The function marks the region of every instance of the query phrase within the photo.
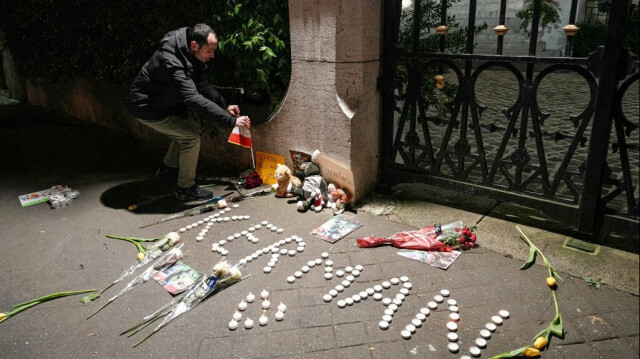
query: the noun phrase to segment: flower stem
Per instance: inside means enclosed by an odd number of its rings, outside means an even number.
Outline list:
[[[556,286],[550,288],[551,289],[554,302],[555,312],[556,313],[554,318],[548,326],[536,335],[533,339],[535,344],[536,339],[542,336],[546,339],[547,343],[552,335],[563,339],[565,333],[559,308],[556,292]],[[542,258],[549,272],[549,276],[561,279],[544,255],[531,241],[522,231],[519,227],[516,226],[522,237],[530,247],[530,254],[524,266],[519,269],[528,269],[535,259],[535,255],[539,254]],[[525,352],[529,350],[529,345],[509,352],[505,352],[492,357],[490,359],[498,359],[511,358],[523,355],[528,356]],[[539,354],[536,347],[534,350]]]
[[[115,281],[113,282],[105,288],[98,293],[102,294],[103,293],[110,288],[115,285],[118,281]]]
[[[134,348],[141,344],[149,338],[156,333],[157,333],[157,330],[155,330],[150,333],[144,338],[135,344],[132,348]]]
[[[169,313],[166,313],[162,315],[154,318],[138,328],[127,335],[127,337],[130,337],[134,335],[145,328],[163,317]]]
[[[141,241],[145,242],[150,241],[154,241],[158,239],[151,240],[142,238],[130,237],[114,236],[110,235],[106,235],[106,237],[116,239],[123,240],[131,243],[134,244],[140,253],[146,253],[147,248],[140,244],[139,242]]]
[[[85,293],[89,292],[93,292],[96,290],[94,289],[86,289],[88,290],[67,291],[63,292],[59,292],[51,294],[34,299],[18,304],[13,306],[13,308],[19,307],[24,305],[29,304],[36,302],[40,303],[46,301],[54,299],[61,297],[72,295]]]
[[[556,277],[561,280],[561,279],[553,268],[551,264],[544,255],[532,242],[523,232],[517,225],[516,227],[522,236],[524,240],[528,243],[529,246],[535,249],[537,253],[541,256],[546,267],[548,268],[550,276],[555,277]]]
[[[51,294],[41,297],[24,302],[13,306],[12,308],[4,317],[0,319],[0,323],[12,316],[41,303],[47,301],[66,296],[90,292],[94,292],[96,290],[92,289],[90,290],[84,290],[72,291],[60,292]]]
[[[6,313],[4,317],[0,319],[0,323],[17,314],[23,311],[36,305],[40,304],[40,302],[32,302],[32,303],[21,305],[23,306],[14,307],[13,309]]]
[[[169,313],[171,309],[175,302],[172,302],[164,307],[163,307],[133,326],[119,334],[123,335],[130,332],[135,331],[134,334],[151,323],[155,321]],[[133,335],[133,334],[129,335],[129,336]]]
[[[123,240],[132,242],[154,242],[160,239],[161,238],[154,238],[150,239],[148,238],[128,237],[122,236],[106,235],[106,237],[110,238]]]
[[[97,310],[92,313],[91,315],[86,318],[87,320],[89,319],[105,308],[107,306],[113,302],[114,301],[110,300],[102,306]]]

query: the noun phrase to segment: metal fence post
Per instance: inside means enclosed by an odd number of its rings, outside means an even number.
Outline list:
[[[607,164],[607,156],[612,126],[612,119],[614,98],[621,71],[625,71],[627,67],[620,64],[625,36],[625,26],[629,4],[629,0],[617,0],[612,2],[610,11],[604,48],[600,65],[599,78],[600,78],[596,98],[594,115],[589,146],[589,152],[586,162],[583,191],[580,201],[580,206],[578,222],[578,232],[594,237],[599,232],[603,217],[603,209],[601,204],[602,186],[604,179],[604,174]]]

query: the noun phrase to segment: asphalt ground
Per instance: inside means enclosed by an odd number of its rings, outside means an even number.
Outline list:
[[[195,239],[204,224],[182,233],[186,264],[203,273],[225,257],[212,250],[212,244],[265,221],[282,228],[284,233],[256,230],[260,241],[255,244],[241,237],[223,246],[230,252],[225,258],[234,263],[259,249],[294,235],[304,238],[305,251],[282,256],[270,274],[263,273],[269,254],[260,256],[241,269],[245,279],[209,298],[169,324],[137,348],[131,348],[154,328],[154,324],[131,337],[119,334],[174,298],[152,279],[118,299],[91,319],[85,318],[125,286],[126,278],[91,303],[79,303],[82,294],[42,303],[0,323],[0,357],[5,358],[347,358],[458,358],[468,354],[481,329],[501,310],[509,311],[509,317],[492,333],[479,357],[486,357],[532,344],[534,336],[549,325],[555,314],[553,296],[545,281],[549,273],[540,258],[528,270],[520,270],[530,250],[518,234],[515,224],[432,203],[411,194],[422,189],[409,185],[395,187],[390,193],[375,193],[344,215],[362,226],[333,244],[313,236],[311,232],[334,216],[329,211],[300,213],[290,200],[267,196],[241,201],[224,216],[250,216],[247,220],[214,223],[202,241]],[[171,192],[151,179],[164,154],[164,147],[143,143],[126,134],[64,118],[6,100],[0,108],[0,271],[0,311],[7,312],[13,305],[54,292],[104,288],[136,261],[136,248],[127,242],[106,238],[106,234],[155,238],[216,213],[179,219],[142,229],[138,227],[190,207],[167,196],[130,212],[127,207]],[[563,247],[564,238],[537,228],[520,226],[562,276],[556,292],[566,334],[564,339],[553,338],[542,358],[638,358],[638,256],[602,247],[595,255]],[[389,237],[396,233],[460,219],[467,225],[476,224],[479,247],[463,252],[447,270],[402,257],[394,247],[358,248],[356,239],[368,236]],[[405,275],[413,286],[393,316],[389,329],[381,330],[378,324],[387,308],[371,297],[341,309],[336,301]],[[324,265],[317,266],[291,284],[286,279],[305,265],[320,258],[322,252],[328,252],[335,271],[350,266],[363,265],[362,273],[328,304],[322,298],[345,278],[324,279]],[[67,185],[81,194],[65,208],[52,209],[46,202],[22,208],[17,196],[56,185]],[[250,292],[258,296],[264,288],[270,292],[269,324],[262,326],[256,323],[263,311],[259,300],[249,305],[236,331],[227,327],[238,304]],[[199,181],[211,185],[216,195],[238,191],[224,180],[236,180],[238,173],[200,163]],[[445,288],[451,294],[426,317],[409,339],[402,339],[401,330]],[[450,353],[447,324],[450,320],[447,299],[456,299],[459,310],[457,353]],[[275,321],[276,307],[281,301],[288,306],[282,321]],[[403,284],[393,285],[381,294],[393,299]],[[257,321],[252,329],[243,328],[247,317]]]

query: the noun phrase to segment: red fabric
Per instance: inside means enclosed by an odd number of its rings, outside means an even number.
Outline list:
[[[435,233],[435,226],[428,226],[415,231],[410,231],[400,232],[388,238],[373,237],[373,236],[357,239],[358,246],[362,248],[372,247],[380,245],[389,244],[399,248],[408,249],[434,251],[451,251],[453,248],[437,240],[438,233]]]
[[[250,148],[252,146],[250,133],[248,129],[243,127],[234,127],[234,128],[228,140],[228,142]]]

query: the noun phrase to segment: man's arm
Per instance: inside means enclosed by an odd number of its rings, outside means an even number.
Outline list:
[[[193,80],[187,77],[183,69],[178,68],[170,74],[170,80],[178,90],[181,99],[187,106],[195,110],[207,118],[211,118],[232,128],[236,123],[236,118],[227,112],[222,106],[212,99],[208,98],[211,94],[215,99],[215,94],[207,93],[207,97],[200,93]],[[214,92],[224,101],[221,95],[210,85],[209,85]],[[223,102],[224,106],[227,103]]]
[[[206,81],[199,82],[201,83],[196,83],[196,87],[201,94],[210,100],[216,103],[227,112],[233,116],[236,117],[240,116],[240,111],[238,105],[227,105],[226,101],[219,91],[217,91],[213,85]]]
[[[226,109],[228,106],[226,101],[222,95],[212,85],[206,81],[203,81],[196,84],[196,87],[199,92],[208,99],[214,102],[219,105],[222,109]]]

